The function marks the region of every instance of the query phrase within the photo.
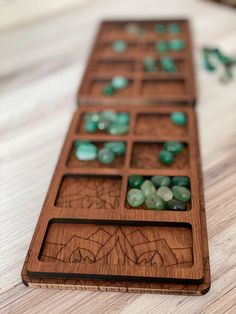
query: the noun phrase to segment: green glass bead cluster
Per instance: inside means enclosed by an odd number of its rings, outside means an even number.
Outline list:
[[[177,23],[170,23],[166,25],[158,23],[154,25],[154,32],[158,34],[163,34],[167,33],[176,34],[180,34],[181,32],[181,28],[179,24]]]
[[[191,199],[191,194],[189,189],[190,181],[188,177],[182,176],[171,177],[167,176],[154,176],[148,179],[140,175],[131,175],[128,180],[129,188],[130,188],[127,194],[127,201],[130,206],[136,208],[144,204],[145,204],[147,209],[158,210],[187,210],[187,202]]]
[[[75,155],[78,160],[83,161],[88,161],[95,160],[97,159],[100,163],[105,164],[109,164],[113,162],[115,160],[116,156],[121,156],[125,154],[126,150],[126,145],[123,141],[106,142],[102,148],[98,149],[98,147],[94,144],[89,141],[76,141],[74,145],[75,149]]]
[[[183,151],[184,147],[184,144],[178,141],[168,141],[163,144],[163,148],[159,153],[159,159],[163,164],[168,165],[172,164],[174,162],[175,156],[179,154]]]
[[[127,23],[124,28],[125,32],[129,34],[130,35],[140,36],[144,36],[146,33],[143,27],[142,27],[137,23]]]
[[[116,92],[125,88],[128,86],[128,81],[125,77],[121,76],[116,76],[114,77],[113,77],[110,83],[104,85],[103,88],[103,94],[107,96],[110,96],[116,93]]]
[[[104,110],[106,111],[88,113],[84,115],[84,119],[83,117],[84,122],[83,127],[84,125],[84,130],[89,133],[93,133],[99,131],[104,131],[109,134],[114,135],[120,135],[127,134],[129,129],[130,114],[123,112],[118,113],[112,110]]]
[[[182,51],[185,47],[185,42],[181,39],[172,39],[168,41],[166,40],[162,40],[155,42],[154,46],[157,52],[162,53],[166,53],[169,51]]]
[[[204,68],[209,72],[214,72],[218,69],[219,69],[223,72],[222,73],[219,78],[219,80],[223,83],[227,83],[233,80],[233,68],[236,64],[236,58],[231,58],[233,57],[228,56],[222,52],[217,48],[203,48],[202,51]]]
[[[160,59],[160,66],[165,72],[172,73],[177,71],[176,65],[174,60],[171,58],[166,56]],[[158,70],[158,63],[154,58],[150,57],[146,57],[143,62],[144,66],[144,70],[148,72],[157,72]]]

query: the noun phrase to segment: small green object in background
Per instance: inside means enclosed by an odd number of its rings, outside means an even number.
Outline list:
[[[169,152],[164,149],[160,151],[159,155],[159,159],[163,164],[168,165],[172,164],[174,160],[174,155],[170,152]]]
[[[115,158],[115,155],[111,149],[107,148],[103,148],[98,151],[98,160],[103,164],[109,164],[113,162]]]
[[[146,205],[148,209],[157,210],[161,210],[165,209],[166,206],[164,200],[156,194],[151,194],[147,196],[145,200],[145,205]]]
[[[183,112],[173,112],[170,116],[170,118],[173,123],[177,125],[181,125],[180,126],[186,125],[187,121],[187,118],[185,113]]]
[[[133,175],[129,176],[128,182],[130,187],[139,189],[144,181],[144,177],[140,175]]]
[[[128,84],[128,80],[125,77],[121,76],[116,76],[112,78],[111,85],[113,89],[118,90],[124,89]]]
[[[168,42],[169,48],[170,50],[179,51],[183,50],[185,47],[185,42],[181,39],[173,39]]]
[[[112,44],[112,49],[116,52],[117,52],[121,53],[126,51],[127,50],[127,46],[126,42],[125,42],[121,40],[116,40],[118,41],[114,41]]]
[[[144,61],[144,69],[148,72],[157,72],[158,69],[154,58],[153,57],[149,57],[149,56],[145,58]]]
[[[175,23],[170,23],[167,28],[169,33],[175,34],[179,34],[181,33],[181,29],[179,24]]]
[[[168,73],[175,72],[177,71],[175,63],[173,59],[169,57],[164,57],[162,58],[161,58],[160,62],[162,67],[165,72],[170,72]]]
[[[163,200],[167,202],[168,201],[169,201],[173,198],[173,194],[171,189],[168,187],[163,187],[165,186],[158,188],[157,193],[157,195],[163,199]]]
[[[169,48],[168,42],[166,41],[159,41],[154,44],[155,46],[155,48],[157,52],[164,53],[168,52]]]
[[[145,195],[143,191],[134,188],[134,189],[129,190],[128,194],[127,195],[127,201],[130,206],[134,207],[138,207],[144,203],[145,199]]]
[[[158,34],[162,34],[166,32],[166,27],[162,24],[155,24],[154,27],[154,32],[156,32]]]
[[[108,128],[108,133],[112,135],[123,135],[128,133],[129,127],[127,124],[122,124],[114,122],[114,123],[111,124]]]
[[[172,210],[186,210],[186,206],[185,203],[175,199],[173,199],[167,202],[167,209]]]
[[[171,182],[173,186],[183,186],[188,188],[190,185],[190,181],[188,177],[184,176],[176,176],[172,178],[172,182]]]
[[[104,145],[105,148],[111,149],[113,153],[119,156],[124,155],[126,150],[126,146],[124,142],[120,141],[116,141],[112,142],[106,142]]]
[[[96,145],[89,143],[83,142],[85,143],[80,143],[76,149],[75,154],[78,159],[82,161],[84,161],[95,160],[97,157],[97,149]]]
[[[151,194],[156,193],[156,189],[154,185],[151,180],[145,180],[142,184],[140,188],[141,188],[141,189],[144,193],[146,197]]]
[[[170,152],[174,155],[176,155],[182,152],[184,148],[184,146],[182,142],[176,141],[168,141],[170,142],[165,142],[163,146],[166,151]]]
[[[174,198],[178,200],[183,202],[187,202],[190,199],[191,195],[190,191],[186,188],[181,186],[173,186],[172,189],[173,194]]]
[[[114,92],[115,92],[113,87],[109,84],[105,84],[103,88],[103,94],[107,96],[110,96],[114,94]]]
[[[155,187],[159,188],[157,187],[165,186],[169,187],[171,184],[171,178],[167,176],[155,176],[151,177],[151,180],[155,186]]]
[[[124,113],[122,112],[118,114],[117,113],[116,121],[117,123],[122,124],[128,124],[130,120],[130,117],[128,113]]]

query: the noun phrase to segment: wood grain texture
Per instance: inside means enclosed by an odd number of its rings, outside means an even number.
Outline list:
[[[224,86],[220,85],[216,76],[204,72],[200,66],[200,46],[205,45],[218,45],[230,54],[236,54],[236,40],[235,29],[236,12],[226,7],[214,5],[208,2],[190,0],[157,2],[150,0],[143,4],[137,1],[108,1],[90,2],[82,8],[38,22],[32,23],[7,32],[2,32],[0,37],[1,75],[0,100],[1,104],[0,124],[1,132],[1,227],[1,262],[0,266],[1,286],[1,313],[79,313],[101,313],[234,313],[236,308],[235,301],[236,288],[235,283],[236,270],[235,265],[235,191],[234,187],[236,178],[235,165],[235,155],[236,121],[235,106],[236,91],[234,83]],[[28,289],[21,283],[20,272],[32,235],[72,113],[75,109],[75,94],[78,82],[97,23],[102,17],[153,17],[154,14],[163,17],[186,15],[192,19],[195,38],[194,47],[200,97],[197,105],[202,156],[212,276],[212,288],[208,294],[200,298],[165,295],[161,296],[119,293],[106,293],[83,291],[65,291]]]

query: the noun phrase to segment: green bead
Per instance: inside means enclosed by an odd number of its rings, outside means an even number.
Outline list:
[[[81,143],[76,149],[75,154],[78,159],[82,161],[84,161],[95,160],[97,157],[97,149],[96,145],[89,143]]]
[[[122,124],[128,124],[130,120],[130,115],[127,113],[119,113],[118,115],[117,113],[116,121],[117,123]]]
[[[110,122],[115,122],[117,118],[117,113],[113,110],[106,110],[102,112],[101,112],[100,116],[100,120],[106,120]]]
[[[168,46],[169,44],[169,49],[176,51],[180,51],[184,49],[185,48],[185,44],[183,40],[181,39],[172,39],[171,41],[170,39]]]
[[[155,186],[155,187],[159,188],[157,187],[166,186],[170,186],[171,184],[171,178],[167,176],[153,176],[151,179],[151,180]]]
[[[179,25],[180,24],[174,23],[170,23],[168,26],[168,32],[169,32],[173,34],[177,34],[181,33],[181,29]]]
[[[112,78],[111,85],[113,89],[118,90],[125,89],[123,88],[127,87],[128,83],[128,81],[125,77],[121,76],[116,76]]]
[[[99,113],[91,113],[90,115],[89,113],[89,118],[88,119],[92,120],[94,122],[98,122],[100,117]],[[85,117],[85,120],[87,120],[87,117]]]
[[[106,119],[102,117],[100,117],[98,124],[98,129],[103,131],[109,128],[110,124],[111,124],[110,121],[109,121]]]
[[[163,186],[159,188],[158,187],[157,194],[160,197],[165,201],[169,201],[173,198],[173,194],[170,188],[168,187]]]
[[[149,72],[155,72],[157,71],[157,67],[156,62],[154,59],[155,58],[150,57],[146,57],[144,60],[144,69]]]
[[[165,209],[166,206],[165,203],[162,198],[155,194],[151,194],[147,196],[145,200],[145,205],[146,205],[148,209],[159,210]]]
[[[98,123],[91,120],[90,121],[86,121],[84,125],[84,130],[89,133],[92,133],[97,131],[98,127]]]
[[[167,209],[172,210],[186,210],[186,204],[178,200],[174,199],[173,199],[167,202]]]
[[[140,188],[145,194],[145,196],[147,196],[151,194],[156,193],[156,189],[153,183],[151,183],[153,182],[149,180],[145,180],[142,184]]]
[[[75,141],[74,145],[75,149],[80,148],[78,147],[84,144],[91,144],[91,142],[89,141]]]
[[[171,121],[175,124],[178,125],[186,125],[187,121],[187,117],[185,113],[181,112],[173,112],[170,116]]]
[[[125,31],[131,35],[139,35],[141,30],[141,26],[140,28],[139,24],[135,23],[129,23],[125,25]]]
[[[105,148],[103,148],[98,151],[98,160],[103,164],[109,164],[113,162],[115,158],[115,155],[111,149]]]
[[[120,141],[116,141],[118,142],[108,142],[104,144],[104,147],[110,149],[111,149],[114,154],[119,156],[124,155],[126,150],[126,146],[124,142]]]
[[[184,147],[183,143],[182,143],[178,141],[171,141],[164,143],[163,148],[164,146],[164,149],[168,151],[169,152],[170,152],[174,155],[176,155],[182,152],[184,148]]]
[[[190,181],[188,177],[184,176],[176,176],[172,178],[172,185],[175,186],[180,186],[187,187],[187,189],[190,185]]]
[[[162,34],[166,32],[166,29],[164,25],[162,24],[155,24],[154,27],[154,31],[159,34]]]
[[[123,52],[127,50],[127,45],[124,41],[120,40],[116,40],[118,41],[114,41],[112,44],[112,48],[115,52],[119,52],[119,53]]]
[[[109,134],[114,135],[120,135],[127,134],[129,129],[129,126],[127,125],[116,123],[114,123],[110,125],[108,129]]]
[[[103,94],[107,96],[113,95],[114,93],[115,92],[113,87],[109,84],[105,84],[103,88]]]
[[[164,41],[160,41],[155,43],[155,48],[158,52],[163,53],[167,52],[169,49],[168,42]]]
[[[174,159],[174,155],[170,152],[167,151],[163,149],[163,150],[160,151],[159,156],[159,160],[166,165],[169,165],[173,163]]]
[[[134,207],[138,207],[143,204],[145,200],[145,196],[144,192],[138,189],[130,189],[127,195],[127,201],[130,206]]]
[[[185,187],[179,186],[173,186],[172,189],[173,194],[174,198],[178,200],[183,202],[187,202],[190,199],[191,195],[190,191]]]
[[[129,176],[128,182],[130,187],[135,188],[140,188],[145,179],[144,178],[143,176],[139,175],[131,175],[133,176]]]
[[[176,72],[176,70],[177,70],[174,62],[173,59],[172,59],[169,57],[163,57],[160,61],[161,65],[164,71],[165,69],[165,71],[170,73],[172,72]]]

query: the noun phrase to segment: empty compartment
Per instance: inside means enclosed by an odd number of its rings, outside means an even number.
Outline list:
[[[135,62],[130,60],[98,60],[95,64],[94,69],[97,73],[112,72],[116,75],[116,73],[121,71],[124,72],[133,72],[135,68]]]
[[[176,95],[180,95],[184,93],[185,93],[185,80],[183,79],[147,79],[142,81],[141,90],[141,95],[155,96],[160,95],[165,95],[167,94],[172,95],[172,94]]]

